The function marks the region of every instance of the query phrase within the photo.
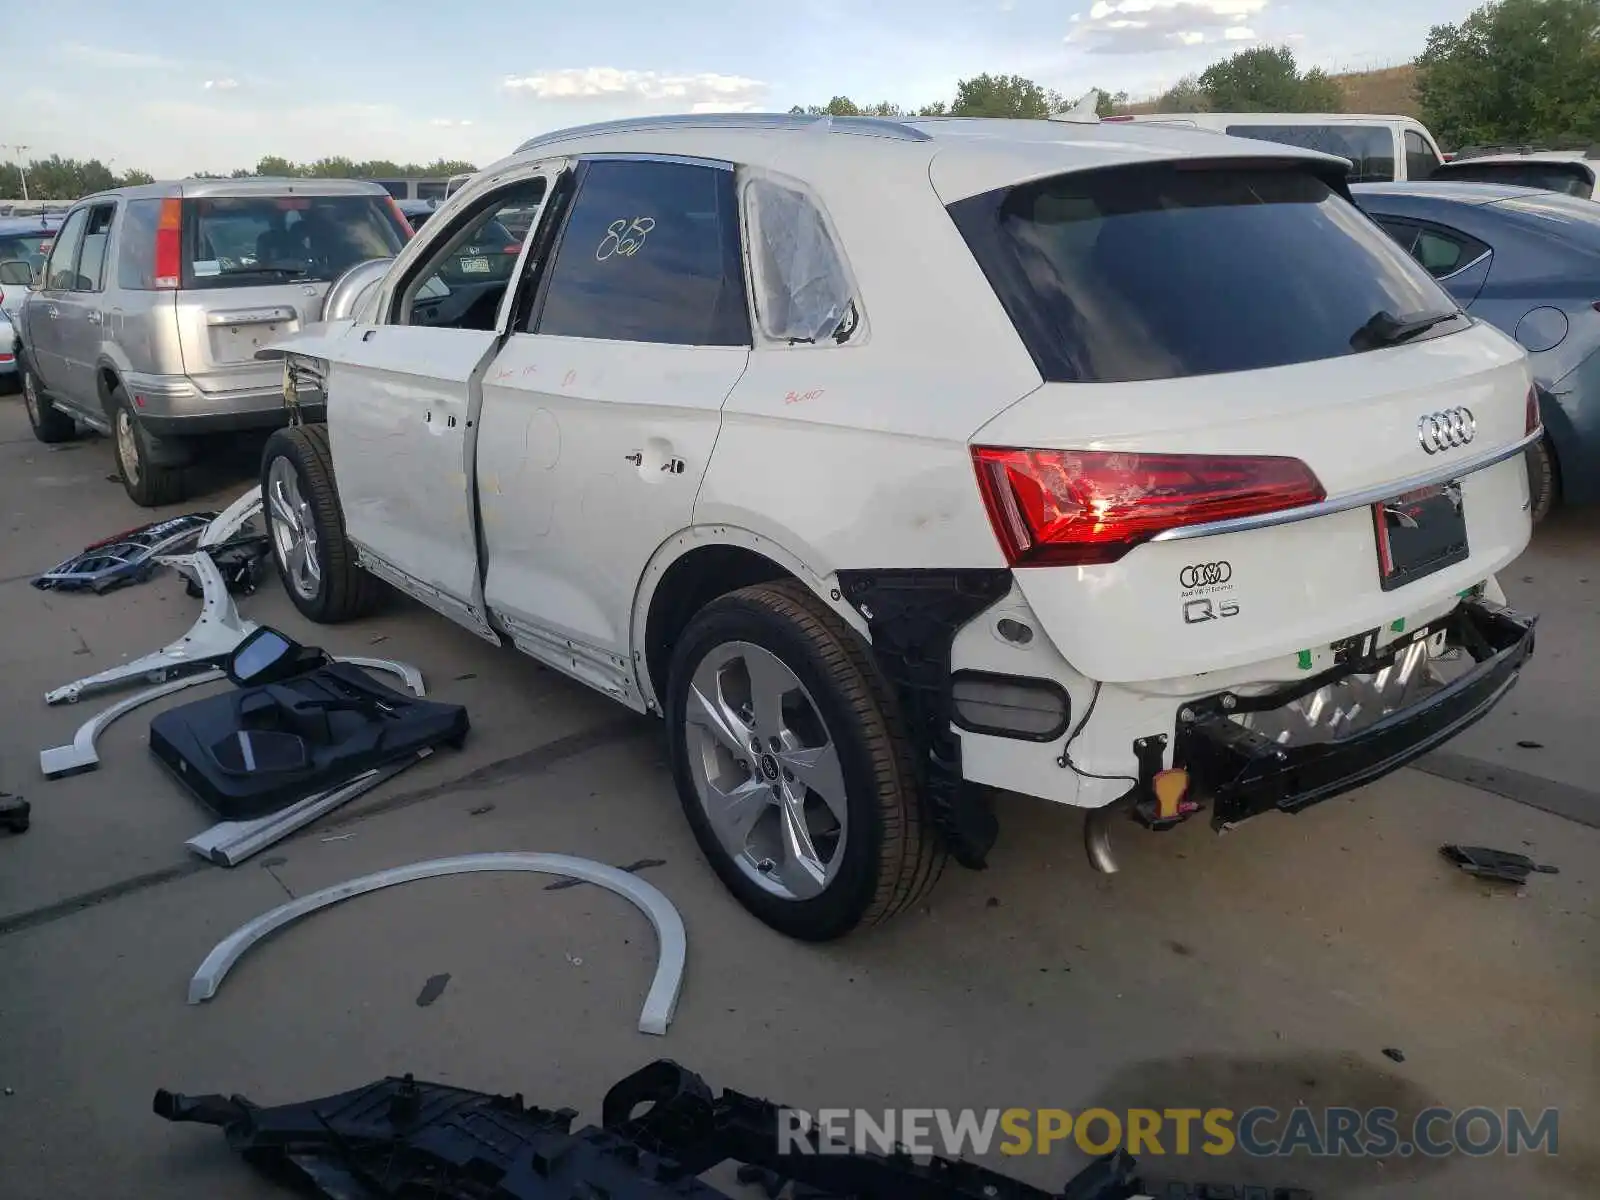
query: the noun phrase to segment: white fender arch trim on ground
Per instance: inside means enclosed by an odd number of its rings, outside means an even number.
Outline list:
[[[487,872],[530,872],[576,879],[603,887],[629,900],[649,918],[658,937],[658,960],[656,972],[637,1025],[641,1033],[664,1035],[673,1016],[681,988],[686,959],[686,933],[680,914],[663,893],[636,875],[593,860],[552,853],[502,852],[456,856],[391,868],[333,886],[289,902],[250,921],[215,946],[191,979],[187,1003],[196,1005],[212,997],[235,962],[261,939],[306,915],[352,897],[400,883],[448,875]]]

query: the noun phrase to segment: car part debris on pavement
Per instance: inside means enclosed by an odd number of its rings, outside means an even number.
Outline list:
[[[1455,845],[1440,846],[1441,855],[1466,873],[1476,877],[1520,884],[1526,882],[1530,873],[1559,874],[1559,869],[1553,865],[1537,864],[1526,855],[1483,847],[1466,847]]]
[[[658,966],[639,1018],[640,1032],[664,1036],[676,1008],[686,963],[686,934],[680,914],[664,894],[642,878],[603,863],[560,854],[510,852],[462,855],[391,868],[299,897],[248,922],[215,946],[190,980],[188,1003],[195,1005],[211,998],[234,963],[262,938],[311,913],[346,899],[396,884],[448,875],[487,872],[529,872],[570,877],[599,885],[629,900],[652,921],[659,944]]]
[[[30,827],[31,804],[23,798],[7,792],[0,792],[0,829],[13,834],[25,833]]]
[[[150,578],[163,556],[178,554],[193,546],[217,517],[217,513],[194,513],[153,523],[117,534],[90,545],[81,552],[35,578],[32,584],[42,590],[75,591],[89,590],[99,595]]]
[[[75,703],[85,695],[145,680],[156,684],[174,676],[198,672],[219,665],[258,625],[239,616],[219,569],[208,553],[203,552],[162,559],[199,582],[204,594],[200,615],[189,632],[161,649],[47,692],[45,704]]]
[[[226,672],[236,689],[163,711],[150,722],[149,750],[195,798],[224,821],[256,821],[317,795],[347,787],[363,774],[396,763],[413,763],[421,751],[463,744],[471,726],[465,707],[409,696],[381,684],[356,666],[336,661],[320,649],[304,647],[267,626],[249,634],[230,657]]]
[[[155,1094],[151,1108],[166,1121],[212,1125],[225,1130],[229,1146],[262,1172],[318,1195],[346,1200],[380,1200],[425,1195],[443,1200],[566,1200],[576,1196],[605,1196],[615,1200],[728,1200],[729,1194],[697,1178],[723,1163],[738,1162],[740,1183],[760,1183],[771,1197],[793,1183],[793,1194],[823,1200],[1148,1200],[1221,1200],[1241,1194],[1230,1187],[1148,1184],[1140,1176],[1135,1158],[1120,1149],[1094,1160],[1057,1192],[1046,1191],[970,1162],[862,1152],[819,1153],[812,1133],[806,1151],[781,1136],[783,1110],[772,1102],[725,1089],[718,1095],[696,1074],[669,1060],[656,1060],[613,1085],[603,1100],[601,1124],[571,1131],[578,1112],[526,1106],[521,1096],[498,1096],[453,1086],[392,1077],[344,1093],[298,1104],[262,1108],[243,1096]],[[1245,1200],[1315,1200],[1310,1192],[1293,1188],[1247,1188]]]

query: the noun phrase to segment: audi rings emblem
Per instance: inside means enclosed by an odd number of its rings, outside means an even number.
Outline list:
[[[1231,580],[1232,568],[1228,560],[1188,565],[1180,571],[1180,586],[1185,589],[1224,584]]]
[[[1417,427],[1418,440],[1425,452],[1432,455],[1447,449],[1463,447],[1473,441],[1476,431],[1476,421],[1470,409],[1462,406],[1426,415],[1419,419]]]

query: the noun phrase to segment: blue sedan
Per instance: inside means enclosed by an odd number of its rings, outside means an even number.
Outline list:
[[[1555,503],[1582,504],[1600,501],[1600,339],[1600,204],[1553,192],[1514,186],[1437,182],[1353,185],[1351,191],[1357,205],[1375,220],[1452,294],[1462,308],[1513,336],[1530,354],[1546,436],[1528,455],[1533,516],[1541,520]]]

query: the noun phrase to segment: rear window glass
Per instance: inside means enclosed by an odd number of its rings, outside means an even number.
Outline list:
[[[467,285],[507,281],[511,276],[521,249],[521,238],[515,235],[498,219],[491,219],[464,244],[442,261],[436,275],[448,284]]]
[[[1381,311],[1403,319],[1457,310],[1449,296],[1373,222],[1316,176],[1302,170],[1151,166],[1076,173],[982,195],[951,205],[952,215],[1047,379],[1062,382],[1123,382],[1262,369],[1355,354],[1359,331]],[[1435,334],[1458,327],[1447,321]]]
[[[36,276],[41,272],[51,244],[55,236],[55,230],[18,234],[0,234],[0,262],[19,261],[29,263]]]
[[[1229,135],[1265,140],[1336,155],[1352,161],[1349,182],[1385,182],[1394,180],[1394,138],[1390,127],[1374,125],[1288,125],[1238,124],[1226,128]]]
[[[1593,192],[1593,181],[1587,168],[1577,163],[1543,162],[1478,162],[1467,161],[1442,164],[1434,170],[1433,179],[1452,181],[1493,183],[1561,192],[1582,199],[1589,199]]]
[[[358,262],[395,255],[404,243],[404,234],[386,198],[361,196],[226,197],[184,200],[183,287],[196,288],[261,285],[288,280],[333,280]]]

